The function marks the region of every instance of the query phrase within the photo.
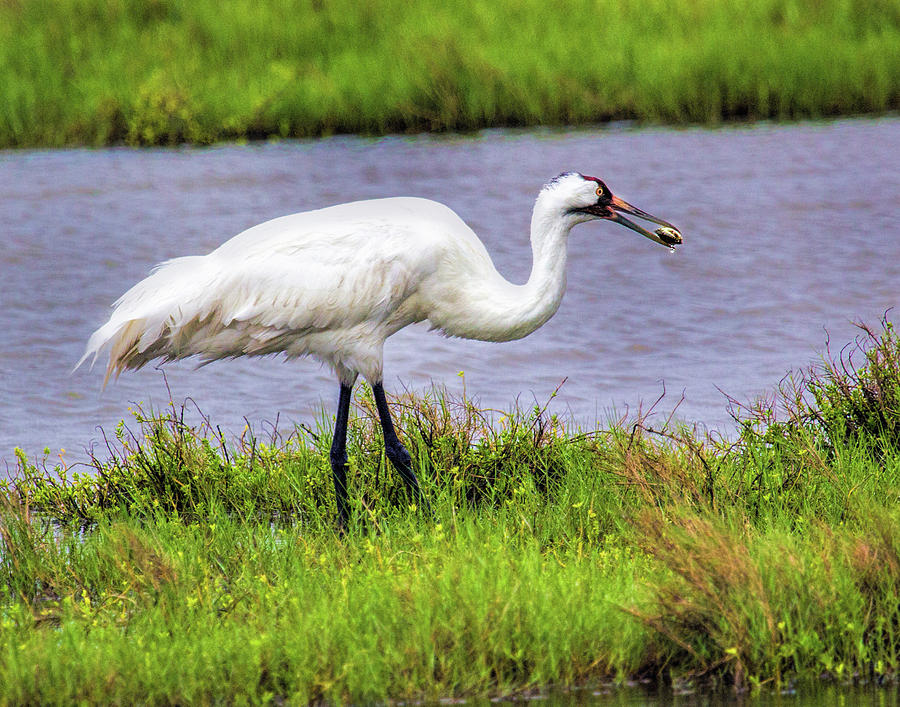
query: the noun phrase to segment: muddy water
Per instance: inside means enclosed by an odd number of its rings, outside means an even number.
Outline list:
[[[161,406],[169,399],[162,373],[151,368],[127,375],[101,393],[102,367],[69,374],[91,331],[105,319],[110,303],[158,262],[177,255],[205,253],[246,227],[272,217],[344,201],[402,194],[433,198],[449,204],[481,235],[501,272],[512,281],[524,282],[531,266],[527,232],[533,198],[544,180],[572,169],[603,177],[617,194],[681,227],[687,241],[677,255],[613,223],[580,225],[570,238],[569,289],[556,317],[525,340],[503,344],[447,340],[414,326],[389,339],[386,349],[386,388],[421,390],[436,382],[477,397],[485,406],[543,403],[563,379],[567,379],[552,407],[589,426],[668,393],[659,408],[668,411],[684,396],[677,415],[716,428],[730,428],[723,391],[743,401],[768,390],[791,368],[809,363],[823,349],[827,329],[835,343],[851,340],[853,319],[875,322],[900,300],[900,118],[811,124],[679,130],[611,128],[579,131],[488,132],[474,136],[367,139],[353,138],[198,149],[124,149],[0,152],[0,472],[11,462],[14,445],[33,455],[46,446],[75,462],[137,402]],[[323,406],[332,407],[338,391],[329,373],[313,361],[262,360],[221,362],[196,371],[190,362],[166,366],[168,384],[177,402],[189,396],[223,429],[238,435],[246,423],[310,421]]]

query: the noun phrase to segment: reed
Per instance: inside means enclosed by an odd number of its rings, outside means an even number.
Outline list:
[[[19,456],[19,469],[0,495],[0,703],[317,701],[348,702],[483,696],[641,676],[672,682],[760,688],[823,676],[890,684],[900,663],[900,446],[886,419],[895,421],[900,350],[890,322],[863,329],[853,365],[846,352],[794,377],[797,384],[742,411],[739,438],[726,442],[673,423],[652,430],[647,419],[621,420],[600,431],[576,431],[538,407],[494,415],[440,392],[394,400],[394,411],[430,498],[432,514],[413,507],[383,456],[372,399],[359,396],[350,431],[352,521],[346,535],[336,535],[328,458],[330,420],[282,438],[224,440],[209,421],[190,426],[178,406],[143,414],[118,428],[88,474],[45,468]],[[864,429],[831,420],[876,421]]]
[[[497,126],[588,124],[621,119],[671,123],[714,123],[730,119],[795,119],[895,110],[900,106],[900,14],[896,2],[760,0],[745,3],[691,0],[596,3],[590,0],[450,3],[388,0],[362,4],[343,0],[272,0],[262,3],[240,0],[223,4],[205,0],[31,0],[0,3],[0,147],[68,145],[206,143],[225,139],[316,136],[339,132],[377,134],[390,132],[468,130]]]

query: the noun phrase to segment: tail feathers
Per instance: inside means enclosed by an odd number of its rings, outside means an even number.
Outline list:
[[[142,345],[142,340],[152,339],[158,341],[158,337],[148,337],[147,321],[139,319],[133,319],[120,323],[111,322],[98,330],[91,336],[84,354],[75,366],[76,370],[90,357],[92,368],[101,351],[107,347],[111,350],[103,384],[104,388],[112,377],[117,377],[125,369],[138,369],[156,356],[150,355],[146,344]]]
[[[75,370],[90,358],[92,367],[102,350],[109,348],[110,356],[103,385],[126,369],[138,369],[154,358],[162,357],[168,360],[180,357],[170,335],[180,321],[202,317],[205,261],[202,255],[173,259],[158,266],[149,277],[135,285],[114,304],[114,310],[108,322],[95,331],[89,339],[85,352],[76,365]]]
[[[255,356],[283,352],[295,357],[306,352],[297,341],[306,332],[324,328],[336,316],[334,304],[323,304],[304,307],[298,294],[282,295],[277,286],[252,270],[219,262],[214,253],[207,256],[191,256],[166,262],[123,295],[115,304],[109,321],[92,334],[76,369],[90,358],[92,366],[101,352],[108,348],[110,355],[103,386],[127,369],[138,369],[156,358],[165,362],[198,355],[204,363],[219,359],[249,355]],[[259,286],[248,287],[248,281]]]

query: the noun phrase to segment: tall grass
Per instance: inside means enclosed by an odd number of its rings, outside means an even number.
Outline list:
[[[891,682],[900,662],[900,443],[891,432],[900,388],[900,346],[888,322],[880,331],[864,328],[854,356],[845,353],[795,377],[795,385],[743,412],[740,438],[726,443],[671,424],[653,431],[644,419],[618,421],[605,430],[575,431],[537,407],[492,417],[469,402],[441,394],[394,400],[394,412],[431,500],[431,513],[413,507],[384,459],[371,397],[359,397],[350,432],[352,521],[346,535],[336,533],[328,459],[330,420],[282,439],[225,441],[208,421],[192,427],[176,405],[120,425],[88,474],[43,469],[20,456],[18,472],[0,496],[0,702],[227,702],[276,700],[350,702],[506,694],[529,689],[639,676],[746,688],[785,684],[806,678]]]
[[[714,122],[731,118],[795,118],[890,110],[900,108],[900,6],[893,0],[754,0],[744,3],[709,0],[617,0],[605,4],[589,0],[446,3],[441,2],[278,0],[219,3],[205,0],[32,0],[0,3],[0,146],[129,143],[207,142],[242,137],[322,135],[335,132],[376,133],[543,124],[580,124],[619,119],[661,122]]]

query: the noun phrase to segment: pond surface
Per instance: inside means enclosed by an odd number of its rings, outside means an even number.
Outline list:
[[[654,401],[666,389],[660,409],[668,413],[684,395],[677,416],[725,432],[732,428],[723,391],[743,402],[771,390],[788,370],[810,364],[824,348],[827,330],[837,349],[856,335],[852,319],[876,324],[900,299],[900,117],[816,123],[679,130],[614,128],[562,131],[495,131],[469,136],[368,139],[348,137],[311,141],[152,150],[122,148],[0,152],[0,397],[0,473],[12,466],[15,445],[34,455],[46,446],[70,462],[86,459],[85,448],[100,442],[135,402],[163,406],[169,399],[163,374],[151,367],[124,376],[101,393],[102,366],[69,374],[91,332],[107,318],[109,305],[159,261],[185,254],[203,254],[255,222],[344,201],[395,195],[424,196],[449,204],[479,233],[504,276],[523,283],[531,269],[528,230],[532,200],[543,183],[561,171],[574,170],[602,177],[616,194],[682,228],[686,244],[675,254],[613,223],[577,226],[570,239],[568,291],[557,315],[531,336],[505,345],[445,339],[420,326],[401,331],[386,344],[386,389],[422,391],[434,382],[476,397],[483,405],[507,410],[517,399],[525,406],[542,403],[567,379],[551,407],[587,427]],[[165,366],[172,397],[179,403],[189,396],[228,434],[239,435],[247,419],[257,430],[278,419],[281,430],[311,419],[336,402],[337,387],[328,371],[309,359],[287,363],[272,358],[221,362],[196,371],[190,361]]]

